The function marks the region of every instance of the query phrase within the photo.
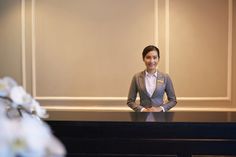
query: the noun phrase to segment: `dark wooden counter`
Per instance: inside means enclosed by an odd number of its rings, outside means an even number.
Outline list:
[[[86,156],[90,157],[101,156],[110,156],[137,157],[146,156],[144,157],[165,156],[180,156],[203,155],[232,155],[236,156],[236,112],[179,112],[157,113],[115,112],[55,112],[50,113],[51,119],[47,121],[57,137],[59,137],[65,145],[68,152],[68,156]]]

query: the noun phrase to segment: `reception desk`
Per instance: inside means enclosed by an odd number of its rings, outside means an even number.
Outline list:
[[[65,145],[67,149],[69,157],[79,157],[83,156],[90,157],[116,157],[120,156],[125,157],[149,157],[172,156],[184,157],[198,155],[228,155],[236,156],[236,112],[178,112],[156,113],[115,112],[50,112],[50,119],[46,121],[51,127],[54,133]]]

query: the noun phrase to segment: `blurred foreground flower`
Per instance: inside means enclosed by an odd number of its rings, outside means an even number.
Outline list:
[[[50,129],[48,125],[40,119],[48,116],[45,109],[42,108],[36,100],[31,97],[22,87],[17,85],[17,84],[13,79],[8,77],[4,77],[3,79],[0,79],[0,127],[0,157],[61,157],[65,156],[65,149],[61,142],[52,134]]]

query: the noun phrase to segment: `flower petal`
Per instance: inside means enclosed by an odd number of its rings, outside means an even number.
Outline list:
[[[28,94],[26,92],[23,88],[24,87],[18,86],[16,86],[12,88],[10,92],[10,97],[15,104],[19,105],[23,105],[23,106],[28,104],[32,101],[32,97]]]

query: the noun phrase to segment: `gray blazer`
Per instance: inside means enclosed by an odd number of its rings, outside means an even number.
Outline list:
[[[142,108],[145,108],[153,106],[154,107],[162,106],[165,110],[166,111],[170,110],[171,108],[175,106],[177,102],[172,82],[168,74],[165,74],[159,71],[157,71],[157,81],[156,88],[152,96],[150,97],[146,89],[145,84],[145,70],[134,75],[131,84],[129,91],[127,103],[128,106],[135,111],[140,112]],[[168,100],[168,102],[164,104],[163,97],[165,92],[166,92]],[[137,93],[139,93],[140,99],[140,104],[138,104],[134,101],[136,101]]]

